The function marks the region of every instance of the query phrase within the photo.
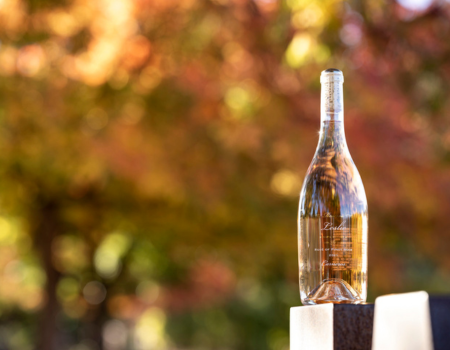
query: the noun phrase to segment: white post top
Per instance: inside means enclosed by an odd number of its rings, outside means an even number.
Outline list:
[[[333,304],[321,304],[323,305],[304,306],[291,308],[290,313],[290,350],[333,350]]]
[[[395,294],[378,297],[375,302],[374,324],[372,350],[433,350],[433,344],[431,322],[429,303],[429,294],[423,291],[400,294]]]

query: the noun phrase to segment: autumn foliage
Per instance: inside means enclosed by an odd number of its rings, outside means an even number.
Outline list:
[[[408,7],[408,0],[396,2],[314,0],[72,0],[0,0],[0,277],[0,348],[13,350],[226,349],[288,350],[288,307],[299,305],[296,222],[299,190],[317,144],[319,125],[320,71],[333,66],[344,72],[346,134],[349,148],[362,177],[369,203],[369,302],[381,294],[422,289],[432,292],[450,293],[450,123],[450,2],[429,1],[423,8]]]

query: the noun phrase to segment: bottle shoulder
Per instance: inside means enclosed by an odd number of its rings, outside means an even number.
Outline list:
[[[349,153],[345,153],[320,154],[316,153],[309,167],[304,181],[312,180],[316,181],[321,180],[328,180],[332,183],[336,182],[337,183],[348,181],[362,181],[358,170]]]
[[[346,152],[336,152],[332,150],[320,153],[318,149],[307,172],[303,185],[300,198],[300,212],[310,215],[318,215],[324,212],[333,212],[337,214],[353,215],[355,213],[367,213],[367,201],[363,184],[359,173],[348,151]]]

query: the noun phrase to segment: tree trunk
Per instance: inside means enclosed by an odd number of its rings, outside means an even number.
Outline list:
[[[54,240],[60,232],[61,227],[59,223],[58,210],[56,203],[47,201],[41,201],[39,206],[33,216],[34,231],[33,234],[36,247],[40,255],[46,278],[44,302],[45,303],[41,313],[41,318],[38,327],[36,350],[58,350],[58,336],[57,319],[59,308],[59,304],[56,293],[57,285],[61,274],[56,270],[54,265],[52,248]]]

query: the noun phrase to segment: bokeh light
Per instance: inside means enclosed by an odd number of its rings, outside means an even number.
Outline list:
[[[423,11],[430,7],[435,1],[433,0],[397,0],[399,4],[407,9],[415,11]]]

